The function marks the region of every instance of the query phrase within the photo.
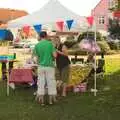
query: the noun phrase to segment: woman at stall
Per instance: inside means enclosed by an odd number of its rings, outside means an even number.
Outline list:
[[[58,37],[57,47],[56,45],[57,51],[56,65],[59,72],[61,81],[63,82],[62,87],[63,87],[62,92],[62,96],[66,97],[64,96],[66,96],[66,92],[67,84],[69,80],[70,66],[70,61],[68,55],[68,49],[65,43],[61,43],[59,38]]]

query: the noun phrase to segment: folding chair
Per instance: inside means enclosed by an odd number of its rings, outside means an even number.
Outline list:
[[[98,59],[97,62],[96,74],[97,82],[98,87],[101,88],[104,84],[104,80],[105,66],[105,60],[103,59]]]
[[[105,84],[104,83],[104,79],[105,67],[105,60],[103,59],[98,59],[97,62],[96,71],[97,85],[98,90],[99,89],[101,85]],[[88,85],[87,83],[88,89],[93,88],[94,82],[94,75],[95,71],[96,70],[92,69],[89,74],[87,78],[86,77],[87,81]]]
[[[105,68],[105,60],[103,59],[98,59],[97,64],[96,74],[99,75],[100,75],[104,76]]]

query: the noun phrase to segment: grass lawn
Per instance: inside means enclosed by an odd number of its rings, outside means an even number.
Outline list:
[[[110,91],[106,92],[99,92],[95,98],[93,95],[93,93],[86,93],[80,94],[74,95],[76,94],[71,93],[65,98],[58,101],[59,102],[54,105],[50,106],[45,106],[43,107],[38,104],[34,99],[33,93],[33,89],[29,88],[25,88],[21,87],[22,88],[17,88],[15,92],[13,91],[11,91],[11,93],[9,97],[6,96],[6,88],[4,83],[0,83],[1,90],[0,97],[0,120],[40,120],[38,119],[45,120],[78,120],[76,119],[85,120],[119,120],[120,116],[120,89]]]
[[[106,56],[105,59],[105,70],[107,74],[116,72],[116,71],[120,70],[120,54],[118,57],[114,58],[114,56],[109,57],[111,56]]]
[[[6,95],[6,83],[4,82],[0,82],[0,120],[120,120],[120,73],[119,68],[120,70],[120,64],[119,60],[114,60],[108,57],[106,57],[106,71],[107,71],[105,76],[106,82],[105,80],[105,85],[110,87],[111,89],[107,91],[100,91],[98,92],[96,97],[93,96],[93,93],[88,92],[80,94],[77,94],[69,93],[67,97],[59,100],[57,101],[59,102],[54,105],[47,105],[43,107],[38,104],[34,99],[34,98],[33,94],[34,90],[33,88],[19,87],[14,91],[10,89],[10,95],[8,98]],[[112,74],[107,74],[110,73]]]

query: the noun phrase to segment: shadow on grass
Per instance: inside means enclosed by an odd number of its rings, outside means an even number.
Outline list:
[[[105,81],[105,85],[109,86],[112,90],[114,90],[119,89],[120,91],[120,70],[119,70],[117,71],[116,71],[112,73],[106,74],[104,77]]]

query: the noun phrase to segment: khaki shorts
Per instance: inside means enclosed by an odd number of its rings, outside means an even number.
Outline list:
[[[64,69],[59,70],[60,74],[60,78],[64,83],[68,83],[69,82],[70,70],[70,66],[69,65],[63,68]]]

